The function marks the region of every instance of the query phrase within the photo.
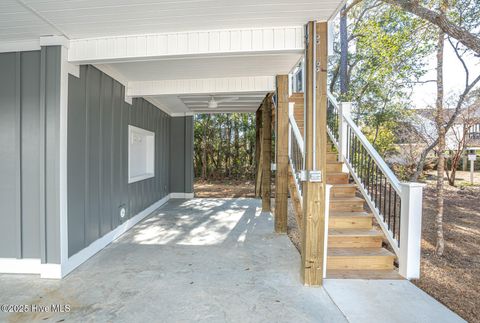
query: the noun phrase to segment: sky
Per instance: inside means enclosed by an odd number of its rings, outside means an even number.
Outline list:
[[[463,91],[465,84],[465,74],[464,69],[456,56],[454,51],[448,41],[445,42],[444,59],[444,82],[445,98],[447,102],[450,96],[458,97],[458,94]],[[426,108],[435,106],[436,96],[436,82],[429,82],[431,83],[419,84],[415,86],[412,98],[416,108]],[[480,58],[469,54],[465,60],[470,71],[470,81],[471,81],[480,74]],[[429,59],[429,72],[421,80],[436,80],[436,57],[434,53]]]

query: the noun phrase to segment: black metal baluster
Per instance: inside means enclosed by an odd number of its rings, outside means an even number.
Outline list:
[[[387,179],[385,175],[384,182],[384,192],[383,197],[384,195],[383,208],[383,214],[382,212],[383,217],[383,221],[386,221],[386,209],[387,211],[386,205],[387,197],[386,199],[387,191]]]
[[[391,206],[392,202],[391,197],[391,192],[392,188],[390,182],[389,185],[389,192],[388,199],[389,203],[387,204],[389,204],[388,209],[388,227],[391,231]]]

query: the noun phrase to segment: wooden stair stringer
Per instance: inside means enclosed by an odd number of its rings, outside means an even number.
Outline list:
[[[289,164],[288,175],[288,188],[291,199],[292,200],[294,209],[295,217],[300,233],[303,229],[303,210],[301,200],[299,196],[299,193],[296,186],[294,176],[292,172],[291,166]]]

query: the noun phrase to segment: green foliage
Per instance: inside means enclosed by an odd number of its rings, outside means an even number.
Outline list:
[[[396,139],[395,131],[391,130],[394,129],[387,124],[383,124],[375,128],[367,126],[362,128],[362,133],[363,131],[366,136],[370,143],[371,142],[377,151],[383,156],[387,156],[395,154],[398,151],[395,145]],[[393,122],[389,122],[390,124]]]
[[[414,86],[427,71],[426,58],[434,48],[433,30],[424,21],[406,13],[402,10],[374,0],[365,0],[348,11],[348,72],[347,81],[348,91],[340,100],[355,102],[354,117],[357,122],[362,125],[365,132],[371,136],[375,137],[375,144],[382,153],[392,153],[395,141],[393,134],[395,130],[408,114],[408,109],[412,106],[411,93]],[[338,66],[340,59],[340,44],[334,44],[335,54],[330,60],[331,68],[332,91],[339,93],[338,70]]]
[[[229,114],[200,114],[195,116],[194,121],[194,171],[196,177],[217,179],[230,178],[243,178],[250,179],[254,177],[255,161],[254,157],[255,153],[255,114],[250,114],[233,113]]]

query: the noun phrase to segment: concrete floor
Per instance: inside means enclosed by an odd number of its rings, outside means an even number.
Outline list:
[[[407,322],[454,322],[460,318],[421,291],[395,287],[384,281],[382,286],[364,281],[331,280],[326,282],[326,288],[310,288],[302,286],[299,279],[299,255],[287,236],[272,233],[273,226],[271,214],[260,212],[260,201],[252,199],[195,199],[191,200],[172,200],[81,266],[63,280],[41,280],[37,276],[15,275],[0,275],[0,304],[34,304],[38,305],[67,304],[73,307],[69,313],[42,313],[10,314],[0,312],[0,321],[25,322],[37,321],[50,322],[200,322],[368,322],[402,321]],[[411,302],[415,303],[415,312],[406,317],[402,311],[392,311],[392,305],[407,305]],[[375,297],[395,293],[395,299]],[[386,306],[379,299],[396,302]],[[366,306],[366,314],[361,311],[362,306]]]

